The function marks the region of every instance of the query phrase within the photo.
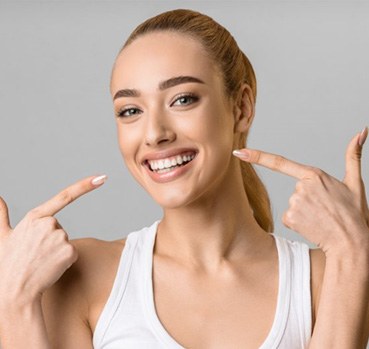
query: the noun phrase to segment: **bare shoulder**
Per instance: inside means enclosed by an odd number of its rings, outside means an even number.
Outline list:
[[[125,244],[125,239],[112,241],[106,241],[93,238],[82,238],[69,241],[76,249],[78,253],[78,259],[62,276],[54,285],[45,292],[42,298],[42,304],[48,335],[53,347],[58,348],[66,348],[70,349],[79,348],[92,348],[92,341],[93,329],[91,325],[91,321],[99,310],[96,306],[109,294],[112,286],[119,262],[120,256]]]
[[[321,249],[317,248],[315,249],[310,249],[310,254],[311,276],[311,284],[312,306],[312,313],[313,327],[314,327],[316,316],[317,310],[319,306],[321,288],[323,280],[325,267],[325,262],[326,258],[324,253]]]

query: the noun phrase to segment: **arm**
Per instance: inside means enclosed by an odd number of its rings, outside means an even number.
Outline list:
[[[326,258],[324,275],[321,290],[319,306],[317,313],[317,317],[311,340],[309,344],[309,349],[322,348],[350,348],[354,349],[365,348],[369,337],[369,270],[368,272],[369,261],[368,254],[364,253],[352,252],[348,250],[340,256],[330,256]]]
[[[13,302],[10,309],[3,307],[1,309],[0,338],[1,348],[4,349],[25,348],[34,349],[50,349],[51,347],[48,339],[40,300],[32,302],[28,302],[22,305]]]
[[[355,349],[365,346],[369,333],[368,309],[369,297],[369,212],[364,185],[361,174],[361,157],[362,147],[368,135],[368,127],[351,140],[346,153],[346,172],[344,180],[340,181],[317,168],[300,164],[280,156],[256,150],[243,149],[233,153],[242,160],[258,164],[293,177],[299,180],[296,185],[296,189],[289,201],[289,209],[283,214],[283,223],[289,228],[297,232],[322,250],[326,258],[326,265],[322,284],[320,301],[314,330],[309,349],[324,348]]]

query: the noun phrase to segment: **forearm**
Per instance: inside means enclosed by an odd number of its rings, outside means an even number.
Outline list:
[[[41,305],[41,301],[37,301],[21,307],[14,306],[10,309],[6,309],[2,308],[0,323],[0,337],[1,349],[50,349],[51,347],[48,338]]]
[[[365,321],[369,305],[369,257],[367,253],[349,253],[340,255],[341,257],[327,258],[320,299],[315,325],[311,340],[309,345],[309,349],[333,348],[348,349],[353,349],[366,348],[369,329],[365,328]]]

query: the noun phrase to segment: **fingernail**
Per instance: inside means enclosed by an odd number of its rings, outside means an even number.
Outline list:
[[[107,179],[107,175],[103,175],[96,177],[91,181],[93,185],[99,185],[104,183]]]
[[[362,131],[360,135],[358,140],[358,144],[362,147],[364,144],[367,138],[368,134],[368,127],[365,127]]]
[[[250,153],[246,150],[235,150],[231,153],[234,153],[232,154],[238,157],[241,157],[242,159],[247,160],[250,158]]]

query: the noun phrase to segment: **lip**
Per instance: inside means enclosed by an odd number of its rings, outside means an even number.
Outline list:
[[[174,148],[176,149],[171,149],[160,151],[145,154],[142,159],[141,164],[144,165],[146,164],[148,160],[157,160],[172,157],[180,154],[192,152],[195,153],[195,157],[196,156],[198,152],[196,149],[192,148]]]
[[[195,160],[198,152],[193,150],[188,150],[183,151],[183,148],[180,152],[170,153],[165,153],[167,158],[168,157],[180,154],[187,152],[195,152],[195,157],[190,161],[185,164],[174,169],[168,172],[160,173],[151,170],[147,158],[143,162],[143,166],[152,180],[158,183],[164,183],[172,181],[183,175],[189,171],[192,167]],[[161,156],[162,156],[164,152],[160,152]],[[159,160],[163,157],[158,157]],[[151,161],[154,158],[150,158]],[[171,154],[170,156],[167,154]]]

